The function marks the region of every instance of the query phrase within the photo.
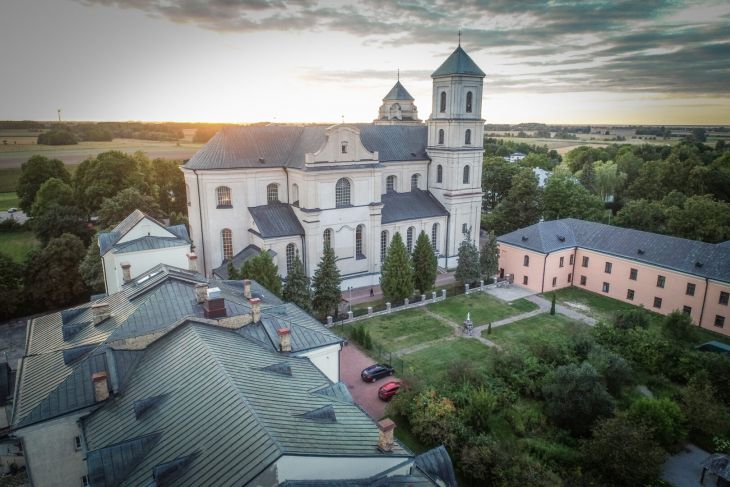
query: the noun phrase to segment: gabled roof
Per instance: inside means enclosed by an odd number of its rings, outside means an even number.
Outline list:
[[[541,222],[498,237],[498,241],[542,253],[546,253],[573,247],[578,247],[702,277],[730,283],[730,250],[719,245],[592,222],[574,219],[564,219]]]
[[[141,250],[147,250],[153,248],[163,248],[181,245],[189,245],[191,241],[188,234],[187,229],[183,224],[170,226],[166,226],[154,218],[146,214],[138,209],[136,209],[109,232],[101,232],[98,236],[98,241],[100,252],[102,256],[112,249],[118,250],[121,248],[120,252],[131,252]],[[149,236],[124,243],[118,246],[117,243],[143,219],[147,219],[173,234],[175,237],[165,237]]]
[[[383,206],[381,214],[381,223],[383,224],[407,220],[414,220],[432,217],[443,216],[447,216],[448,212],[443,206],[430,192],[422,190],[414,190],[409,192],[403,193],[392,192],[381,195]]]
[[[304,235],[304,230],[302,226],[290,205],[283,203],[274,203],[271,204],[248,208],[251,215],[262,238],[272,238],[290,236]]]
[[[414,101],[414,99],[401,83],[398,80],[393,87],[383,99],[383,101],[389,100],[396,101],[405,100],[410,101]]]
[[[250,244],[230,259],[235,269],[240,269],[247,260],[259,254],[261,250],[258,246]],[[228,259],[224,259],[220,266],[212,270],[212,276],[225,280],[229,278],[228,269]],[[270,249],[266,251],[273,258],[278,254]]]
[[[485,77],[485,73],[481,70],[466,52],[459,45],[454,51],[441,65],[437,70],[432,73],[431,77],[433,78],[454,75],[474,76],[479,77]]]

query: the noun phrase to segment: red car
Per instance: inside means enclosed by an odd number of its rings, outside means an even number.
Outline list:
[[[381,400],[386,401],[390,400],[392,397],[398,393],[402,385],[399,381],[391,381],[381,386],[378,392],[378,396]]]

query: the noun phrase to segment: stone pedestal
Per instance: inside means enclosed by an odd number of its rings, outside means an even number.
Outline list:
[[[427,295],[423,294],[421,296],[421,302],[427,301],[426,300],[426,296]]]
[[[408,306],[410,302],[409,303],[409,298],[405,298],[404,301],[404,306]]]
[[[446,299],[446,293],[447,295],[446,289],[444,289],[441,291],[442,297],[441,295],[442,299]]]
[[[332,316],[327,316],[327,325],[331,325],[333,324],[333,320]]]
[[[372,306],[368,306],[367,311],[368,316],[372,316],[373,314],[373,308]]]
[[[437,295],[436,291],[433,291],[432,294],[432,300],[435,301],[436,301],[436,293]]]
[[[391,312],[391,304],[390,302],[386,302],[386,312],[389,313]]]
[[[465,294],[469,295],[470,286],[469,284],[465,284]]]

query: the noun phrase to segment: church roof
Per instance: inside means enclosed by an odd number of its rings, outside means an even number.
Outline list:
[[[236,269],[240,269],[247,260],[259,254],[261,250],[258,246],[251,244],[233,256],[231,260],[233,265]],[[213,276],[226,280],[229,278],[228,271],[228,259],[224,259],[220,266],[212,270]],[[272,249],[266,250],[273,259],[277,254]]]
[[[381,223],[383,224],[406,220],[420,219],[439,216],[447,216],[448,212],[443,206],[430,192],[421,190],[414,190],[410,192],[402,193],[391,192],[381,196],[383,205],[381,216]]]
[[[452,75],[460,75],[485,77],[485,73],[481,70],[466,52],[459,45],[456,49],[442,64],[437,70],[432,73],[431,77],[433,78]]]
[[[302,126],[288,125],[270,125],[268,126],[248,126],[226,127],[219,132],[183,166],[187,169],[207,170],[224,169],[281,167],[305,169],[305,154],[315,152],[325,143],[327,126],[323,125]],[[427,149],[427,127],[423,125],[391,125],[353,124],[359,130],[362,143],[371,152],[378,151],[380,162],[397,161],[417,161],[428,160]]]
[[[304,230],[302,226],[290,205],[281,203],[253,207],[249,207],[249,211],[257,227],[262,238],[270,238],[299,235],[304,235]]]
[[[405,88],[398,80],[396,83],[386,96],[382,100],[406,100],[413,101],[414,99]]]

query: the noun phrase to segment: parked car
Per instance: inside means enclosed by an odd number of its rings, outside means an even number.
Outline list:
[[[361,377],[363,381],[368,382],[374,382],[384,377],[394,375],[394,368],[387,364],[374,364],[364,369],[361,373]]]
[[[378,397],[383,401],[389,401],[392,397],[398,393],[401,387],[401,383],[397,381],[391,381],[381,386],[378,392]]]

